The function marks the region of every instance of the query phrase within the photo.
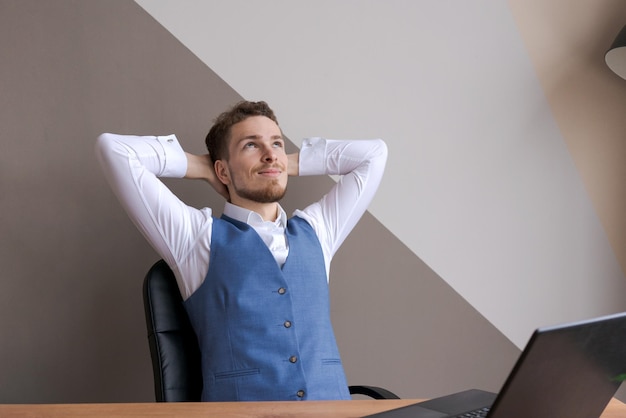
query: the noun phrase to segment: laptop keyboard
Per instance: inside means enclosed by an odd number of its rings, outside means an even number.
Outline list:
[[[455,416],[455,418],[478,418],[487,417],[487,415],[489,411],[489,407],[485,407],[472,411],[468,412],[458,415]]]

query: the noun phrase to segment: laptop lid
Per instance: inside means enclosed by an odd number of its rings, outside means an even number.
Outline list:
[[[498,395],[476,390],[471,390],[434,399],[394,410],[371,415],[382,418],[444,418],[485,406],[491,406],[488,418],[514,418],[518,417],[547,418],[565,417],[570,418],[586,418],[599,416],[626,377],[626,312],[588,320],[537,329],[532,335]]]
[[[499,418],[521,416],[520,411],[535,418],[562,417],[576,418],[599,416],[626,377],[626,312],[587,320],[537,329],[533,334],[506,381],[491,408],[490,417]]]

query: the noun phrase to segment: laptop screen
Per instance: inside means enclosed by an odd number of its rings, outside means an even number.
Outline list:
[[[505,417],[514,417],[520,410],[533,417],[566,417],[593,416],[604,408],[626,377],[626,316],[621,314],[577,323],[538,329],[532,336],[526,348],[520,357],[492,407],[490,416]]]

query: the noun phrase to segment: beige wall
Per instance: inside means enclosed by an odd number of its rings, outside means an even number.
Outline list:
[[[158,257],[133,228],[106,185],[92,151],[96,136],[103,131],[144,134],[176,133],[187,150],[199,153],[212,117],[238,98],[267,98],[276,108],[294,149],[302,135],[382,136],[390,143],[390,165],[374,213],[368,213],[338,253],[331,272],[332,309],[335,328],[350,382],[385,386],[404,397],[430,396],[475,385],[496,391],[520,350],[512,340],[506,320],[500,327],[450,282],[454,282],[427,260],[431,247],[421,252],[384,221],[395,209],[396,183],[423,199],[420,182],[392,181],[401,170],[411,170],[406,143],[433,150],[447,138],[432,137],[420,142],[403,134],[406,108],[393,94],[425,84],[401,85],[398,70],[401,59],[390,54],[382,79],[374,78],[382,96],[392,92],[379,123],[352,123],[347,108],[363,104],[368,93],[354,83],[355,72],[344,72],[341,67],[311,75],[298,57],[306,49],[281,49],[282,59],[272,64],[281,88],[264,91],[273,81],[256,82],[261,69],[246,74],[250,86],[241,83],[239,71],[226,71],[220,66],[236,64],[241,54],[233,54],[221,63],[208,65],[201,55],[133,1],[86,2],[78,0],[0,0],[0,147],[0,259],[4,272],[0,287],[0,402],[95,402],[152,400],[152,381],[141,299],[141,281],[146,270]],[[604,289],[620,288],[624,268],[624,191],[619,182],[624,176],[624,143],[621,139],[626,84],[596,62],[612,35],[626,20],[626,11],[620,2],[577,3],[573,24],[558,13],[567,3],[509,2],[510,8],[498,6],[504,34],[514,41],[519,33],[531,61],[521,63],[532,79],[536,75],[549,107],[526,101],[524,105],[548,121],[555,120],[610,242],[610,251],[620,261],[621,272],[598,278]],[[360,43],[341,19],[354,3],[339,3],[331,14],[328,2],[299,4],[311,13],[283,15],[281,42],[300,41],[298,28],[312,16],[348,31],[316,36],[325,47],[310,49],[335,54],[335,45]],[[418,38],[429,44],[410,13],[439,13],[440,2],[394,2],[384,12],[402,17],[409,30],[404,40]],[[329,187],[331,178],[311,178],[294,180],[284,206],[289,210],[305,205]],[[585,55],[566,77],[557,75],[543,48],[579,45],[583,39]],[[222,202],[200,183],[181,181],[167,182],[190,205],[221,208]],[[438,252],[455,268],[466,257],[471,265],[486,266],[499,257],[515,259],[519,244],[513,236],[501,246],[513,250],[478,258]],[[202,20],[232,26],[234,17],[251,19],[251,14],[229,14],[236,2],[215,3]],[[364,2],[355,19],[361,23],[359,36],[366,36],[384,14],[377,13],[375,3]],[[504,318],[508,299],[483,285],[471,270],[469,283],[498,302]],[[420,199],[411,205],[417,224],[437,222],[424,208],[437,208]],[[623,295],[604,295],[596,289],[592,293],[595,306],[620,306]],[[476,130],[503,123],[512,112],[504,109],[501,117],[477,115]],[[184,7],[194,2],[152,2],[154,8],[163,3],[166,16],[184,16]],[[304,87],[338,92],[322,101],[295,93]],[[434,192],[446,190],[445,178],[429,177],[424,183]],[[342,80],[365,97],[341,95],[342,86],[322,82]],[[202,38],[200,44],[228,46],[227,37]],[[459,101],[458,95],[444,95],[439,99],[442,110]],[[434,76],[447,70],[439,61],[431,60],[428,67]],[[462,224],[456,234],[444,236],[449,243],[464,240]],[[482,149],[470,147],[459,163],[476,157]],[[475,20],[494,6],[467,10]],[[591,220],[583,225],[596,241],[598,233]],[[446,123],[454,119],[449,113],[432,113]],[[298,63],[302,66],[286,75],[278,71]],[[441,51],[440,59],[450,53],[435,46],[422,52]],[[604,247],[598,254],[599,265],[608,257]],[[476,237],[473,247],[480,247],[488,238]],[[398,118],[393,124],[381,121],[390,114]],[[498,57],[484,56],[485,68]],[[403,233],[422,236],[408,225]],[[382,39],[390,45],[398,45],[392,37]],[[469,349],[457,344],[465,336]],[[467,101],[478,101],[468,90]],[[479,201],[476,210],[490,208]],[[290,23],[295,31],[283,32]],[[392,20],[379,23],[393,27]]]
[[[626,175],[626,81],[613,74],[604,63],[604,54],[626,22],[626,4],[620,0],[594,2],[585,0],[571,1],[560,0],[542,1],[508,0],[510,4],[542,86],[561,131],[621,266],[626,273],[626,191],[623,185]]]

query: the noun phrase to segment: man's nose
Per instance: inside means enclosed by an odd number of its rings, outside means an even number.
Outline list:
[[[263,160],[267,162],[272,162],[276,160],[277,158],[277,156],[275,150],[271,147],[266,147],[266,149],[264,151]]]

